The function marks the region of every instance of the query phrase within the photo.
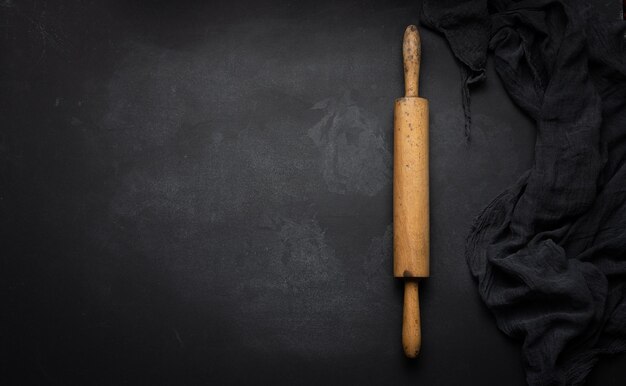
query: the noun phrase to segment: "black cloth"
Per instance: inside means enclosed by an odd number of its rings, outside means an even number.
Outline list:
[[[532,0],[524,1],[457,1],[425,0],[421,22],[444,34],[464,70],[466,87],[483,78],[488,48],[493,52],[495,68],[513,101],[535,120],[537,130],[534,165],[514,185],[494,199],[476,219],[467,239],[466,258],[471,272],[477,280],[479,292],[503,332],[524,342],[522,349],[527,381],[530,385],[563,385],[580,384],[601,355],[624,351],[626,347],[626,73],[623,47],[623,22],[597,19],[583,1]]]

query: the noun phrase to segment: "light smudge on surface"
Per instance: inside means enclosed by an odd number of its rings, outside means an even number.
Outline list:
[[[284,277],[289,286],[296,289],[300,286],[312,282],[327,282],[339,274],[334,250],[327,245],[323,231],[314,219],[308,219],[298,222],[285,219],[278,233],[281,241],[281,260],[284,267],[283,272],[288,273]]]
[[[386,282],[393,275],[392,266],[393,234],[393,226],[389,223],[382,237],[375,237],[371,240],[363,266],[364,273],[366,280],[366,285],[368,289],[373,288],[379,288],[381,280]]]
[[[316,110],[321,110],[324,114],[318,122],[308,130],[308,135],[322,153],[322,169],[323,177],[329,190],[334,193],[345,194],[356,193],[368,196],[374,196],[390,181],[390,175],[391,155],[385,146],[382,130],[373,116],[359,107],[351,97],[349,92],[345,91],[340,97],[333,97],[325,99],[315,104],[312,108]]]

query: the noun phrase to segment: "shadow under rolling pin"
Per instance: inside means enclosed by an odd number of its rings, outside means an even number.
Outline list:
[[[407,357],[414,358],[418,355],[421,345],[421,335],[418,284],[418,278],[429,277],[429,137],[428,133],[429,119],[428,100],[418,97],[419,74],[421,55],[421,46],[419,33],[416,26],[412,25],[405,30],[403,45],[403,54],[405,81],[405,97],[395,100],[394,117],[393,219],[393,232],[394,276],[405,280],[402,340],[404,351]]]

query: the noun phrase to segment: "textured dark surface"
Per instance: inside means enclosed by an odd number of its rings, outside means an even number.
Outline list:
[[[231,2],[157,4],[150,2],[23,2],[6,0],[0,3],[0,156],[0,247],[3,308],[1,315],[2,384],[148,384],[337,383],[451,385],[524,385],[518,346],[501,333],[480,301],[463,257],[465,238],[473,217],[500,191],[516,180],[532,163],[533,125],[510,101],[490,65],[487,82],[473,93],[472,145],[465,145],[458,68],[442,38],[423,29],[422,95],[431,101],[431,277],[421,286],[424,342],[419,360],[404,360],[400,343],[402,289],[391,270],[391,136],[393,99],[402,95],[401,40],[405,25],[418,21],[415,2]],[[589,385],[624,384],[624,356],[601,362],[590,376]]]

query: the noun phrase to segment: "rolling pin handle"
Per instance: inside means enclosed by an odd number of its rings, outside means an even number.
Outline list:
[[[405,354],[408,358],[415,358],[419,354],[421,346],[421,330],[420,321],[419,302],[418,283],[417,279],[405,279],[404,307],[403,318],[402,337],[402,341]]]
[[[411,25],[406,28],[403,43],[403,56],[405,79],[405,97],[418,97],[419,75],[421,56],[421,44],[419,32],[415,25]]]

